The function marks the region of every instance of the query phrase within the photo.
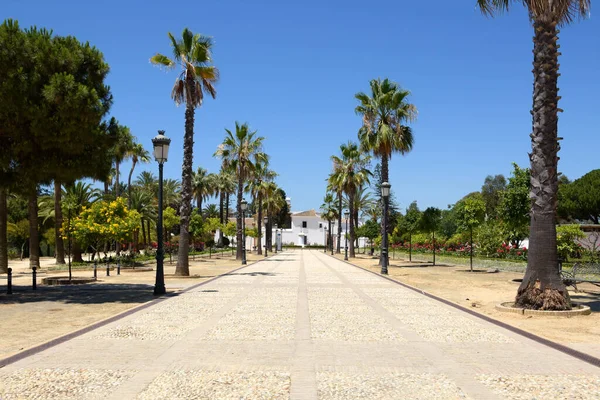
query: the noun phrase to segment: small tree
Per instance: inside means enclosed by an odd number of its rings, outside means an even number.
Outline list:
[[[505,190],[501,193],[500,200],[500,207],[501,217],[507,230],[507,239],[514,245],[518,246],[522,240],[526,238],[529,232],[531,202],[530,197],[530,171],[526,168],[521,168],[515,163],[513,163],[513,171]]]
[[[557,227],[557,248],[558,254],[561,259],[566,261],[568,257],[576,253],[580,250],[580,246],[576,240],[585,238],[585,234],[578,225],[573,224],[571,225],[562,225]]]
[[[455,206],[458,214],[459,229],[465,231],[469,231],[470,237],[470,270],[473,271],[473,228],[480,225],[484,221],[486,209],[486,204],[481,194],[477,193],[464,199]]]
[[[399,231],[408,233],[409,241],[409,261],[412,261],[412,236],[419,228],[419,224],[421,217],[421,212],[418,207],[416,201],[413,201],[407,209],[405,214],[398,222],[397,227]]]
[[[435,267],[435,255],[436,249],[435,232],[438,228],[441,220],[441,210],[435,207],[429,207],[422,213],[419,225],[421,231],[432,234],[433,256],[433,264]]]
[[[380,233],[380,227],[376,220],[371,219],[368,220],[361,226],[357,229],[357,237],[364,237],[370,240],[371,248],[371,255],[373,255],[373,243],[374,239],[378,237]]]

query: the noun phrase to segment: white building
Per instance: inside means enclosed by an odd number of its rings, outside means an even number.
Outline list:
[[[281,233],[282,237],[281,239],[283,244],[292,244],[300,246],[313,245],[323,246],[327,241],[329,224],[327,220],[323,219],[319,213],[313,209],[308,211],[296,212],[291,212],[291,229],[283,229]],[[331,223],[332,231],[334,248],[337,246],[337,220]],[[342,222],[342,248],[344,245],[344,234],[346,230],[345,219]],[[363,246],[363,240],[359,240],[360,246]]]

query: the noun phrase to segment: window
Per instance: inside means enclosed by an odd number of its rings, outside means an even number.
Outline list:
[[[303,221],[302,224],[302,228],[307,228],[307,221]]]

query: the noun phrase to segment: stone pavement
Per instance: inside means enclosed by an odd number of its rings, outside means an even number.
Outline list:
[[[600,399],[600,369],[337,260],[316,251],[285,252],[158,303],[146,309],[0,369],[0,398],[4,400],[33,398],[136,399],[536,399]]]

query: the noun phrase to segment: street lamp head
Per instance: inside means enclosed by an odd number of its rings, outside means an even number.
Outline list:
[[[383,198],[384,197],[388,197],[390,194],[390,192],[391,184],[387,182],[383,182],[381,185],[381,190]]]
[[[171,139],[164,135],[165,131],[160,129],[157,136],[152,139],[154,150],[154,156],[156,161],[160,164],[162,164],[167,161],[168,157],[169,148]]]
[[[246,211],[248,206],[248,204],[245,199],[243,201],[242,199],[241,205],[241,209],[242,211]]]
[[[268,223],[268,216],[264,216],[263,219],[264,224],[267,225]]]
[[[348,219],[350,214],[350,213],[347,209],[344,213],[345,218]]]

